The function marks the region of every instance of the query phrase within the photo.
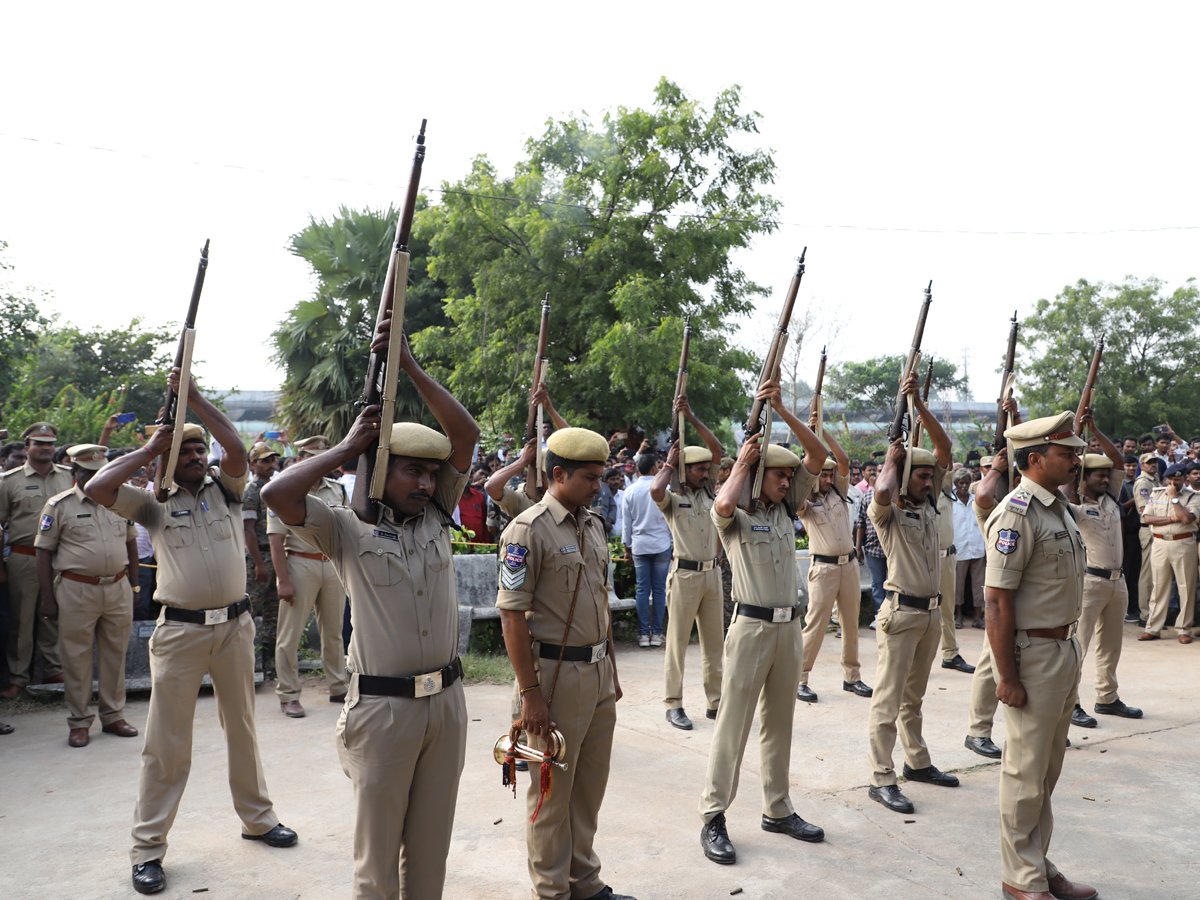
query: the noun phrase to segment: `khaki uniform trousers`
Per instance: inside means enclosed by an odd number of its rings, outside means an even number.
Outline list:
[[[10,626],[7,654],[10,683],[25,687],[31,680],[35,641],[44,658],[44,678],[62,673],[59,645],[59,625],[57,621],[42,618],[40,612],[40,590],[37,579],[36,558],[13,552],[6,562],[10,609]]]
[[[697,625],[702,657],[702,676],[707,709],[716,710],[721,697],[722,659],[724,635],[723,620],[723,594],[719,567],[706,572],[676,569],[673,562],[666,584],[668,619],[665,646],[664,679],[664,703],[667,709],[682,708],[685,657],[693,621]]]
[[[1139,527],[1139,537],[1142,553],[1142,562],[1139,574],[1139,609],[1141,618],[1148,620],[1150,607],[1153,595],[1153,572],[1151,546],[1152,542],[1152,530],[1149,526]]]
[[[125,661],[132,621],[133,593],[127,577],[109,585],[89,585],[60,578],[55,581],[55,595],[59,609],[60,642],[69,728],[90,728],[94,718],[90,708],[92,696],[93,644],[98,648],[99,689],[99,713],[102,727],[124,718],[125,694]]]
[[[861,673],[858,651],[858,628],[861,600],[861,588],[858,563],[853,559],[848,563],[841,566],[813,561],[807,575],[809,599],[803,632],[803,656],[800,683],[806,685],[825,637],[832,612],[836,603],[839,623],[842,630],[841,657],[844,682],[860,681]]]
[[[923,610],[900,606],[892,596],[882,605],[877,621],[878,660],[875,684],[869,714],[869,759],[872,771],[871,782],[873,786],[895,785],[897,781],[892,755],[898,730],[908,764],[913,768],[925,768],[932,764],[922,733],[922,703],[938,645],[941,614],[939,610]]]
[[[1183,540],[1167,541],[1153,538],[1151,555],[1154,589],[1146,631],[1157,636],[1163,629],[1167,618],[1173,578],[1177,583],[1180,597],[1180,610],[1175,626],[1177,634],[1190,634],[1194,618],[1198,562],[1197,542],[1193,537]]]
[[[1028,645],[1017,650],[1018,673],[1028,699],[1022,708],[1006,708],[1006,743],[1002,755],[999,788],[1001,869],[1003,882],[1024,892],[1048,891],[1048,879],[1059,873],[1055,865],[1046,857],[1053,829],[1051,797],[1063,764],[1071,713],[1077,701],[1081,662],[1080,648],[1075,640],[1059,641],[1043,638],[1028,638],[1018,631],[1017,644],[1027,641]]]
[[[152,691],[146,726],[130,859],[134,865],[165,857],[168,833],[174,821],[190,773],[195,708],[204,673],[210,674],[220,722],[226,736],[229,784],[236,812],[246,834],[262,835],[279,823],[268,794],[255,733],[254,656],[254,623],[248,612],[228,622],[213,626],[165,620],[165,609],[150,640]]]
[[[465,696],[461,679],[436,696],[411,698],[358,694],[357,679],[352,675],[346,701],[337,726],[337,747],[343,770],[352,781],[355,799],[354,866],[352,893],[354,900],[420,900],[442,898],[460,775],[464,766],[467,723]]]
[[[536,809],[540,791],[540,770],[537,764],[530,762],[530,785],[527,793],[526,832],[528,867],[534,900],[563,900],[592,897],[604,889],[600,860],[593,847],[601,804],[607,787],[616,714],[616,700],[611,659],[607,657],[596,664],[563,661],[550,708],[550,718],[565,738],[567,771],[554,768],[552,794],[546,798],[535,824],[528,821]],[[549,695],[557,661],[537,659],[535,646],[535,664],[544,698]],[[530,745],[542,750],[543,739],[533,738]]]
[[[298,648],[310,614],[315,608],[321,643],[322,664],[331,696],[345,695],[347,681],[342,631],[346,593],[331,562],[289,555],[287,559],[287,572],[296,594],[293,604],[280,599],[275,661],[277,677],[276,693],[282,702],[300,700],[301,688],[298,660]]]
[[[706,824],[731,805],[737,794],[742,761],[756,706],[760,712],[760,763],[762,783],[762,813],[773,818],[784,818],[795,812],[790,797],[790,761],[795,704],[804,647],[800,618],[780,625],[740,615],[733,620],[726,638],[722,697],[710,749],[705,788],[699,803],[698,813]]]
[[[1118,684],[1115,672],[1121,655],[1124,619],[1128,604],[1128,592],[1123,577],[1113,581],[1085,573],[1081,615],[1077,632],[1081,648],[1081,660],[1086,658],[1093,634],[1096,640],[1095,655],[1096,677],[1095,690],[1097,703],[1112,703],[1118,699]]]
[[[957,579],[957,557],[955,553],[939,559],[940,568],[941,620],[941,651],[943,660],[953,660],[959,653],[956,637],[955,615]]]
[[[969,707],[968,735],[974,737],[991,738],[995,714],[999,702],[996,696],[996,680],[990,640],[985,637],[972,679]]]

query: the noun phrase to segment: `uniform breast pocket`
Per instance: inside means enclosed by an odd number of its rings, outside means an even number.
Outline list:
[[[557,554],[554,559],[556,579],[560,589],[573,592],[582,564],[582,556],[577,552],[572,553]]]
[[[773,549],[771,537],[768,533],[754,532],[746,541],[746,554],[750,562],[757,565],[773,565]]]
[[[1063,538],[1055,540],[1043,542],[1042,547],[1043,557],[1049,570],[1050,565],[1054,565],[1055,577],[1060,578],[1066,578],[1074,575],[1074,548],[1069,538]]]
[[[174,548],[183,548],[192,546],[195,541],[195,530],[189,516],[172,519],[166,523],[165,531],[167,544]]]
[[[65,522],[63,528],[64,535],[69,538],[81,542],[86,542],[95,539],[97,528],[94,519],[88,518],[86,519],[76,519]]]
[[[902,514],[897,518],[900,528],[898,534],[908,545],[921,546],[923,542],[925,530],[923,519],[912,519]]]
[[[224,510],[214,510],[205,513],[205,524],[212,539],[216,541],[229,540],[232,536],[232,530],[228,516]]]
[[[451,551],[447,543],[438,537],[426,544],[425,564],[430,570],[440,572],[445,570],[451,564]]]
[[[394,554],[379,547],[369,546],[360,546],[359,564],[369,582],[378,585],[390,585],[398,583],[402,576],[402,561]]]

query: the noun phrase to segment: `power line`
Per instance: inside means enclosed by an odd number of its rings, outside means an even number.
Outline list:
[[[992,236],[1099,236],[1115,234],[1141,234],[1200,230],[1200,225],[1171,225],[1142,228],[1129,227],[1095,230],[1032,231],[1028,230],[945,229],[836,223],[812,224],[780,221],[764,218],[740,218],[694,213],[639,211],[635,208],[580,204],[541,198],[520,198],[451,189],[425,188],[429,192],[460,195],[505,202],[558,206],[596,212],[621,212],[638,215],[702,219],[743,224],[756,224],[813,230],[844,230],[897,233]],[[279,171],[228,163],[193,160],[168,160],[187,164],[274,176],[292,177],[303,180],[322,181],[376,188],[399,189],[398,185],[373,182],[335,176]],[[149,160],[165,159],[151,154],[95,145],[74,143],[0,132],[0,137],[34,143],[138,157]]]

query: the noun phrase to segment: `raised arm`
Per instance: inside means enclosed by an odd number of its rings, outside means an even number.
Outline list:
[[[729,518],[733,516],[746,481],[750,476],[761,455],[759,444],[762,434],[760,433],[747,438],[739,452],[733,470],[715,500],[713,510],[723,518]]]
[[[570,426],[557,411],[550,399],[548,392],[544,383],[540,383],[538,390],[531,399],[534,404],[540,404],[544,406],[545,410],[550,416],[554,424],[556,429],[563,429]]]
[[[117,500],[119,487],[128,481],[133,474],[170,450],[172,439],[173,426],[165,425],[158,428],[143,446],[108,463],[89,479],[84,489],[86,496],[106,507],[112,506]],[[158,464],[165,465],[165,459]],[[242,447],[239,439],[237,446]]]
[[[836,461],[838,474],[843,477],[848,477],[850,469],[849,458],[834,437],[832,432],[826,431],[824,435],[826,443]],[[810,414],[809,427],[815,433],[818,426],[816,410]]]
[[[713,465],[718,465],[724,454],[723,448],[720,442],[713,433],[692,411],[686,395],[682,395],[675,404],[676,413],[682,412],[698,433],[702,441],[712,454],[713,458]],[[681,443],[683,438],[681,434]]]
[[[488,478],[484,485],[485,492],[495,501],[499,502],[503,497],[503,489],[510,479],[525,470],[535,457],[538,438],[535,437],[525,445],[520,454],[513,461],[498,470]],[[537,498],[533,497],[535,486],[526,484],[526,495],[536,502]]]
[[[209,431],[215,441],[220,444],[224,452],[220,462],[221,469],[230,477],[237,478],[248,472],[248,455],[241,438],[231,420],[213,405],[197,388],[192,378],[188,391],[188,408],[193,411]],[[168,377],[168,384],[175,392],[179,391],[180,369],[173,367]]]
[[[919,380],[914,376],[909,376],[903,386],[903,392],[913,398],[916,411],[920,417],[922,423],[934,446],[934,454],[939,465],[948,470],[952,463],[952,447],[950,439],[935,416],[930,412],[922,399]]]
[[[783,403],[779,384],[773,381],[764,383],[755,399],[769,399],[775,412],[782,418],[799,440],[805,451],[802,463],[811,474],[819,474],[829,452],[825,445],[819,440],[814,432],[787,409]]]
[[[1081,429],[1089,428],[1100,444],[1101,450],[1112,462],[1115,469],[1122,470],[1124,466],[1124,456],[1114,443],[1095,424],[1091,407],[1085,410],[1081,420]]]
[[[666,495],[672,473],[681,465],[679,441],[672,444],[668,452],[666,464],[659,469],[651,483],[650,492],[651,499],[657,503],[662,501]]]
[[[907,451],[903,441],[897,440],[890,445],[885,457],[883,466],[877,477],[874,496],[874,500],[878,505],[886,507],[891,504],[897,491],[902,491],[899,484],[905,460],[907,456]]]

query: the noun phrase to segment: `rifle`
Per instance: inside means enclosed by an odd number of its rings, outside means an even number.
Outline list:
[[[762,452],[752,479],[748,478],[744,484],[738,506],[752,514],[757,508],[765,467],[765,460],[771,432],[771,405],[756,397],[752,405],[749,417],[744,427],[745,439],[765,431],[760,447]],[[776,330],[759,376],[757,394],[764,384],[773,379],[780,368],[791,316],[805,268],[806,246],[798,261],[785,301]]]
[[[408,245],[414,216],[422,166],[426,154],[425,137],[426,120],[422,119],[404,206],[396,230],[395,242],[388,267],[377,313],[376,326],[390,310],[392,315],[390,337],[385,354],[370,352],[363,394],[355,406],[379,405],[381,419],[376,446],[363,453],[360,458],[351,508],[362,521],[377,524],[382,516],[381,502],[387,473],[390,438],[395,415],[397,383],[401,351],[405,338],[403,330],[406,295],[410,259]]]
[[[928,362],[927,370],[922,393],[922,398],[927,406],[932,380],[934,362],[932,356]],[[919,420],[913,426],[913,430],[912,447],[920,446],[922,437],[923,427]]]
[[[192,292],[173,366],[180,369],[180,394],[167,387],[162,414],[154,425],[146,427],[147,438],[159,427],[168,424],[173,426],[172,444],[166,459],[160,462],[155,478],[154,493],[158,502],[165,502],[169,491],[174,485],[174,473],[178,460],[184,426],[186,422],[188,391],[191,362],[195,339],[195,322],[208,263],[209,242],[207,238],[201,252]]]
[[[530,487],[535,485],[540,488],[545,487],[545,460],[542,439],[544,408],[540,403],[536,405],[530,402],[525,437],[526,444],[532,439],[537,439],[535,459],[528,468],[526,475],[526,494],[532,499]],[[546,353],[550,307],[548,291],[543,301],[537,351],[534,362],[531,390],[531,398],[545,378],[548,361]]]
[[[1099,368],[1102,360],[1105,340],[1105,336],[1101,335],[1095,349],[1079,404],[1076,412],[1073,429],[1076,436],[1082,435],[1083,427],[1080,420],[1083,414],[1092,406]],[[1076,490],[1080,492],[1085,471],[1081,461],[1079,476],[1077,481]]]
[[[689,315],[685,320],[685,328],[683,337],[672,411],[680,398],[686,394],[688,378],[688,359],[692,329]],[[682,482],[679,471],[683,466],[683,442],[685,434],[685,417],[683,413],[673,414],[671,443],[679,442],[679,453],[678,466],[671,474],[669,488],[673,493],[682,493]]]
[[[996,429],[993,445],[993,453],[999,453],[1006,445],[1004,438],[1009,422],[1009,413],[1004,407],[1005,402],[1012,396],[1014,379],[1015,355],[1018,332],[1017,312],[1015,310],[1011,321],[1000,394],[997,402]]]
[[[818,439],[824,442],[823,433],[824,435],[823,421],[824,417],[822,392],[827,360],[826,347],[822,347],[818,373],[812,404],[812,411],[816,413],[817,425],[815,432]]]
[[[903,382],[911,375],[915,374],[921,357],[921,343],[931,301],[931,292],[932,280],[924,291],[924,300],[918,316],[912,344],[900,378],[901,386],[897,393],[894,418],[887,434],[888,442],[892,443],[899,439],[907,441],[910,437],[913,420],[910,404],[902,389]]]

